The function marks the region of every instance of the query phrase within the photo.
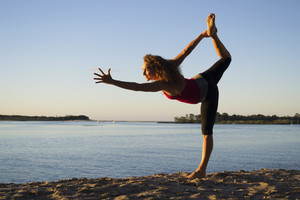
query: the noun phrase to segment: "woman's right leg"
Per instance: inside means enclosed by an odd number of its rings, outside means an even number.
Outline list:
[[[220,40],[217,34],[217,29],[215,23],[215,16],[214,14],[210,14],[207,18],[207,31],[208,35],[212,38],[213,44],[218,55],[222,58],[231,58],[231,56],[229,52],[225,47],[221,41]]]
[[[225,47],[221,41],[220,40],[217,34],[217,32],[215,35],[211,36],[213,43],[213,44],[218,55],[222,58],[231,58],[231,54],[229,52]]]
[[[209,80],[207,79],[213,79],[213,84],[218,84],[218,83],[223,75],[223,74],[227,69],[229,65],[231,62],[231,58],[220,58],[216,63],[207,70],[201,74],[208,82]]]

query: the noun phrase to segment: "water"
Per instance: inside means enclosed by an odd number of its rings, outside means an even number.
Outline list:
[[[93,178],[108,177],[119,178],[150,175],[157,173],[172,173],[180,171],[190,172],[196,169],[201,159],[202,138],[199,124],[167,124],[122,122],[110,123],[90,122],[0,122],[0,183],[21,183],[37,181],[53,181],[70,178]],[[250,171],[265,168],[276,169],[280,168],[300,170],[300,125],[215,125],[214,132],[214,148],[208,168],[207,173],[225,171],[236,171],[241,169]]]

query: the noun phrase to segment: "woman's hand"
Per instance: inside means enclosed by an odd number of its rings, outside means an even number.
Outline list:
[[[114,81],[113,80],[110,74],[111,69],[108,69],[108,73],[106,74],[99,68],[98,68],[102,75],[95,73],[93,74],[99,77],[93,79],[96,80],[96,84],[99,83],[105,83],[110,84]]]
[[[204,36],[202,37],[210,37],[207,32],[207,30],[206,30],[202,33],[200,34]]]

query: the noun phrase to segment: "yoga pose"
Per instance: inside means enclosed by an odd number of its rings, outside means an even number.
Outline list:
[[[187,45],[185,49],[174,58],[169,60],[165,59],[161,57],[148,54],[144,57],[143,74],[147,81],[152,81],[149,83],[144,83],[126,82],[113,79],[110,74],[110,68],[106,74],[99,68],[101,74],[94,73],[98,77],[95,77],[96,83],[102,83],[111,84],[126,89],[137,91],[154,92],[159,91],[163,91],[167,98],[176,100],[187,103],[196,104],[202,101],[201,108],[201,126],[203,137],[202,159],[198,167],[194,172],[187,176],[187,178],[201,178],[206,176],[206,169],[213,147],[213,128],[215,121],[218,104],[219,93],[217,85],[224,72],[228,67],[231,61],[231,55],[220,40],[217,34],[217,29],[215,25],[215,14],[210,14],[207,18],[207,30],[202,33],[195,39]],[[220,58],[216,63],[207,70],[190,79],[185,79],[180,71],[180,65],[198,44],[203,38],[207,38],[211,38],[216,51]]]

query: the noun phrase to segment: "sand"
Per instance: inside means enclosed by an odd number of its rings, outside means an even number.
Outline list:
[[[237,172],[224,172],[208,174],[206,178],[190,180],[183,178],[188,173],[181,172],[170,174],[156,174],[151,176],[137,177],[133,177],[121,179],[106,178],[92,179],[76,179],[76,178],[52,182],[35,182],[23,184],[0,184],[0,199],[57,199],[61,200],[66,199],[113,199],[117,200],[136,199],[217,199],[300,199],[300,170],[285,170],[281,169],[277,170],[262,169],[250,172],[241,170]]]

